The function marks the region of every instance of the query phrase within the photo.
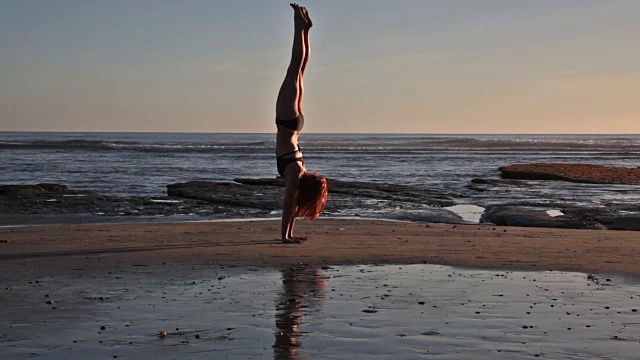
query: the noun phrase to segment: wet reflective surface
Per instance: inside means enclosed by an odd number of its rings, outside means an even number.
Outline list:
[[[451,359],[635,359],[640,349],[640,282],[636,279],[562,272],[513,272],[463,269],[425,265],[350,266],[321,268],[302,265],[285,269],[243,268],[202,265],[194,267],[134,268],[129,272],[26,278],[8,274],[0,274],[0,355],[1,359],[88,359],[92,358],[215,359],[404,359],[428,358]]]
[[[325,296],[326,280],[323,270],[315,267],[296,266],[282,271],[282,280],[283,288],[276,305],[276,326],[274,350],[274,359],[278,360],[285,359],[303,359],[299,352],[302,345],[301,339],[305,333],[302,329],[305,315],[320,312]]]

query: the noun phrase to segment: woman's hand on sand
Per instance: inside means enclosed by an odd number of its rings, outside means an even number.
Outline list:
[[[283,243],[288,244],[300,244],[303,242],[308,240],[308,237],[293,237],[292,235],[292,237],[285,239],[282,240]]]

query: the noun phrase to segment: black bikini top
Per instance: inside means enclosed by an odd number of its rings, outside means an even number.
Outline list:
[[[289,120],[283,120],[276,118],[276,125],[280,125],[293,131],[301,131],[303,127],[304,123],[304,117],[302,113],[293,119]]]

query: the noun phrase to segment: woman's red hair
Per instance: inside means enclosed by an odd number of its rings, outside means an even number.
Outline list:
[[[317,173],[306,172],[300,177],[296,199],[296,204],[295,217],[303,217],[309,220],[316,219],[324,209],[328,195],[328,188],[326,179]]]

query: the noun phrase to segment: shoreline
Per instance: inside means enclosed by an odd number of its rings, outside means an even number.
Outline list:
[[[171,265],[216,265],[282,267],[303,263],[313,265],[400,264],[431,264],[480,269],[529,270],[535,271],[556,270],[606,274],[619,274],[636,278],[640,277],[640,264],[636,261],[640,252],[640,243],[635,232],[513,227],[480,224],[464,225],[415,223],[379,220],[331,219],[324,218],[310,223],[299,220],[295,234],[309,236],[310,240],[302,244],[282,244],[279,240],[279,221],[273,220],[131,223],[66,225],[50,225],[0,228],[0,248],[0,270],[38,275],[65,273],[113,271],[137,267],[158,268],[168,271]]]

